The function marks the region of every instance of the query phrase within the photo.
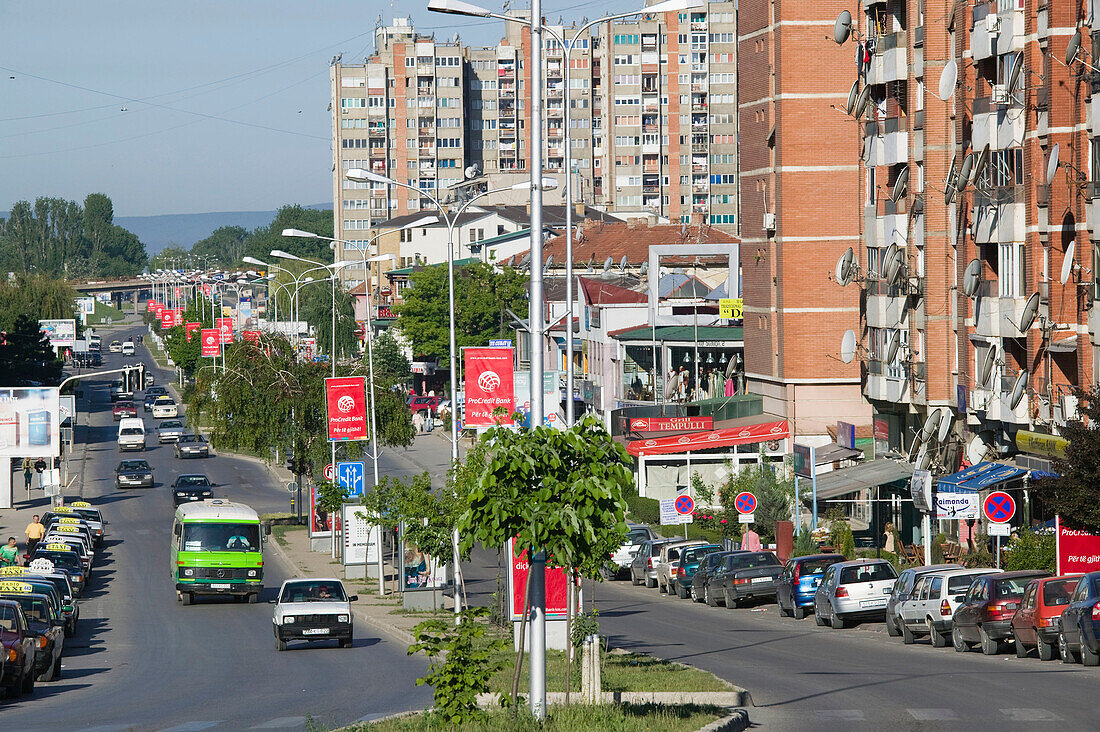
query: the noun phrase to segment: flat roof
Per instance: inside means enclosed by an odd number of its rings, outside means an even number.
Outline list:
[[[256,511],[245,504],[232,502],[224,499],[207,499],[201,502],[194,502],[183,504],[177,509],[177,514],[183,520],[206,521],[222,520],[259,522],[259,517]]]
[[[699,342],[710,341],[734,342],[743,341],[743,328],[735,326],[700,326],[696,328],[690,325],[680,326],[657,326],[655,340],[662,342],[694,343],[697,330]],[[645,325],[610,332],[609,335],[620,341],[651,341],[654,335],[651,326]]]

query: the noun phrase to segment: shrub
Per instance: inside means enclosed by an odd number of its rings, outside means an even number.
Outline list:
[[[942,533],[938,533],[931,542],[931,555],[930,564],[940,564],[944,563],[943,546],[947,539],[946,535]]]
[[[810,532],[807,528],[804,528],[796,534],[792,550],[791,557],[798,557],[813,554],[817,552],[817,548],[812,539]]]
[[[655,526],[659,524],[659,502],[655,499],[641,497],[636,495],[626,497],[629,513],[634,520],[640,523]]]
[[[1004,552],[1005,559],[1004,568],[1009,571],[1016,570],[1044,570],[1054,574],[1056,566],[1056,550],[1054,533],[1040,533],[1024,530],[1010,540]]]
[[[990,552],[973,552],[960,555],[959,563],[968,568],[986,568],[995,566],[995,558]]]

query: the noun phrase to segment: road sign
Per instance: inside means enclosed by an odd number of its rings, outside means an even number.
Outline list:
[[[513,341],[510,339],[490,339],[489,344],[489,348],[513,348]]]
[[[684,494],[679,496],[675,500],[675,508],[678,514],[683,515],[688,515],[693,513],[695,508],[695,503],[693,499],[690,495]]]
[[[755,518],[754,514],[750,513],[743,513],[739,515],[739,523],[744,524],[750,524],[755,523]]]
[[[680,520],[679,515],[676,509],[676,500],[671,498],[659,500],[660,525],[680,525]]]
[[[288,492],[293,493],[297,491],[299,487],[297,483],[293,481],[288,481],[286,487]]]
[[[326,480],[332,481],[334,477],[334,469],[333,464],[330,463],[325,466],[323,471],[323,475]]]
[[[1011,526],[1007,523],[993,523],[988,526],[988,532],[990,536],[1011,536]]]
[[[1002,491],[996,491],[989,494],[986,498],[983,504],[983,510],[986,517],[991,523],[1006,523],[1011,519],[1015,512],[1015,503],[1012,497],[1008,494]]]
[[[345,486],[348,490],[350,496],[362,496],[364,492],[365,462],[339,462],[336,466],[337,481],[339,485]]]
[[[734,504],[738,512],[742,514],[753,514],[757,506],[757,498],[752,492],[742,492],[735,497]]]

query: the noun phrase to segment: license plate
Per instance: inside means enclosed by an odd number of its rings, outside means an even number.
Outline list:
[[[757,577],[752,579],[752,583],[756,583],[771,582],[773,578],[767,577]]]
[[[330,633],[328,628],[319,628],[317,629],[304,629],[302,632],[303,635],[321,635]]]
[[[885,599],[873,599],[875,600],[860,601],[860,608],[867,608],[884,607],[886,603]]]
[[[219,583],[217,584],[211,584],[210,587],[214,589],[228,589],[232,586],[227,583]]]
[[[888,595],[892,594],[892,588],[885,588],[887,589],[883,589],[883,594]]]

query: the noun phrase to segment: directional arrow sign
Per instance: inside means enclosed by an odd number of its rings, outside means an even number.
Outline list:
[[[1009,494],[1002,491],[996,491],[989,494],[985,500],[983,506],[983,510],[985,515],[988,520],[994,523],[1006,523],[1011,519],[1015,512],[1015,503],[1013,498]]]
[[[338,462],[336,466],[337,482],[348,489],[350,496],[359,496],[363,495],[364,489],[365,462]]]
[[[734,501],[734,505],[739,513],[746,514],[754,513],[757,506],[757,498],[752,492],[742,492],[737,495]]]
[[[675,507],[678,514],[683,515],[692,514],[695,508],[695,503],[693,499],[690,495],[685,494],[677,497],[675,503]]]

